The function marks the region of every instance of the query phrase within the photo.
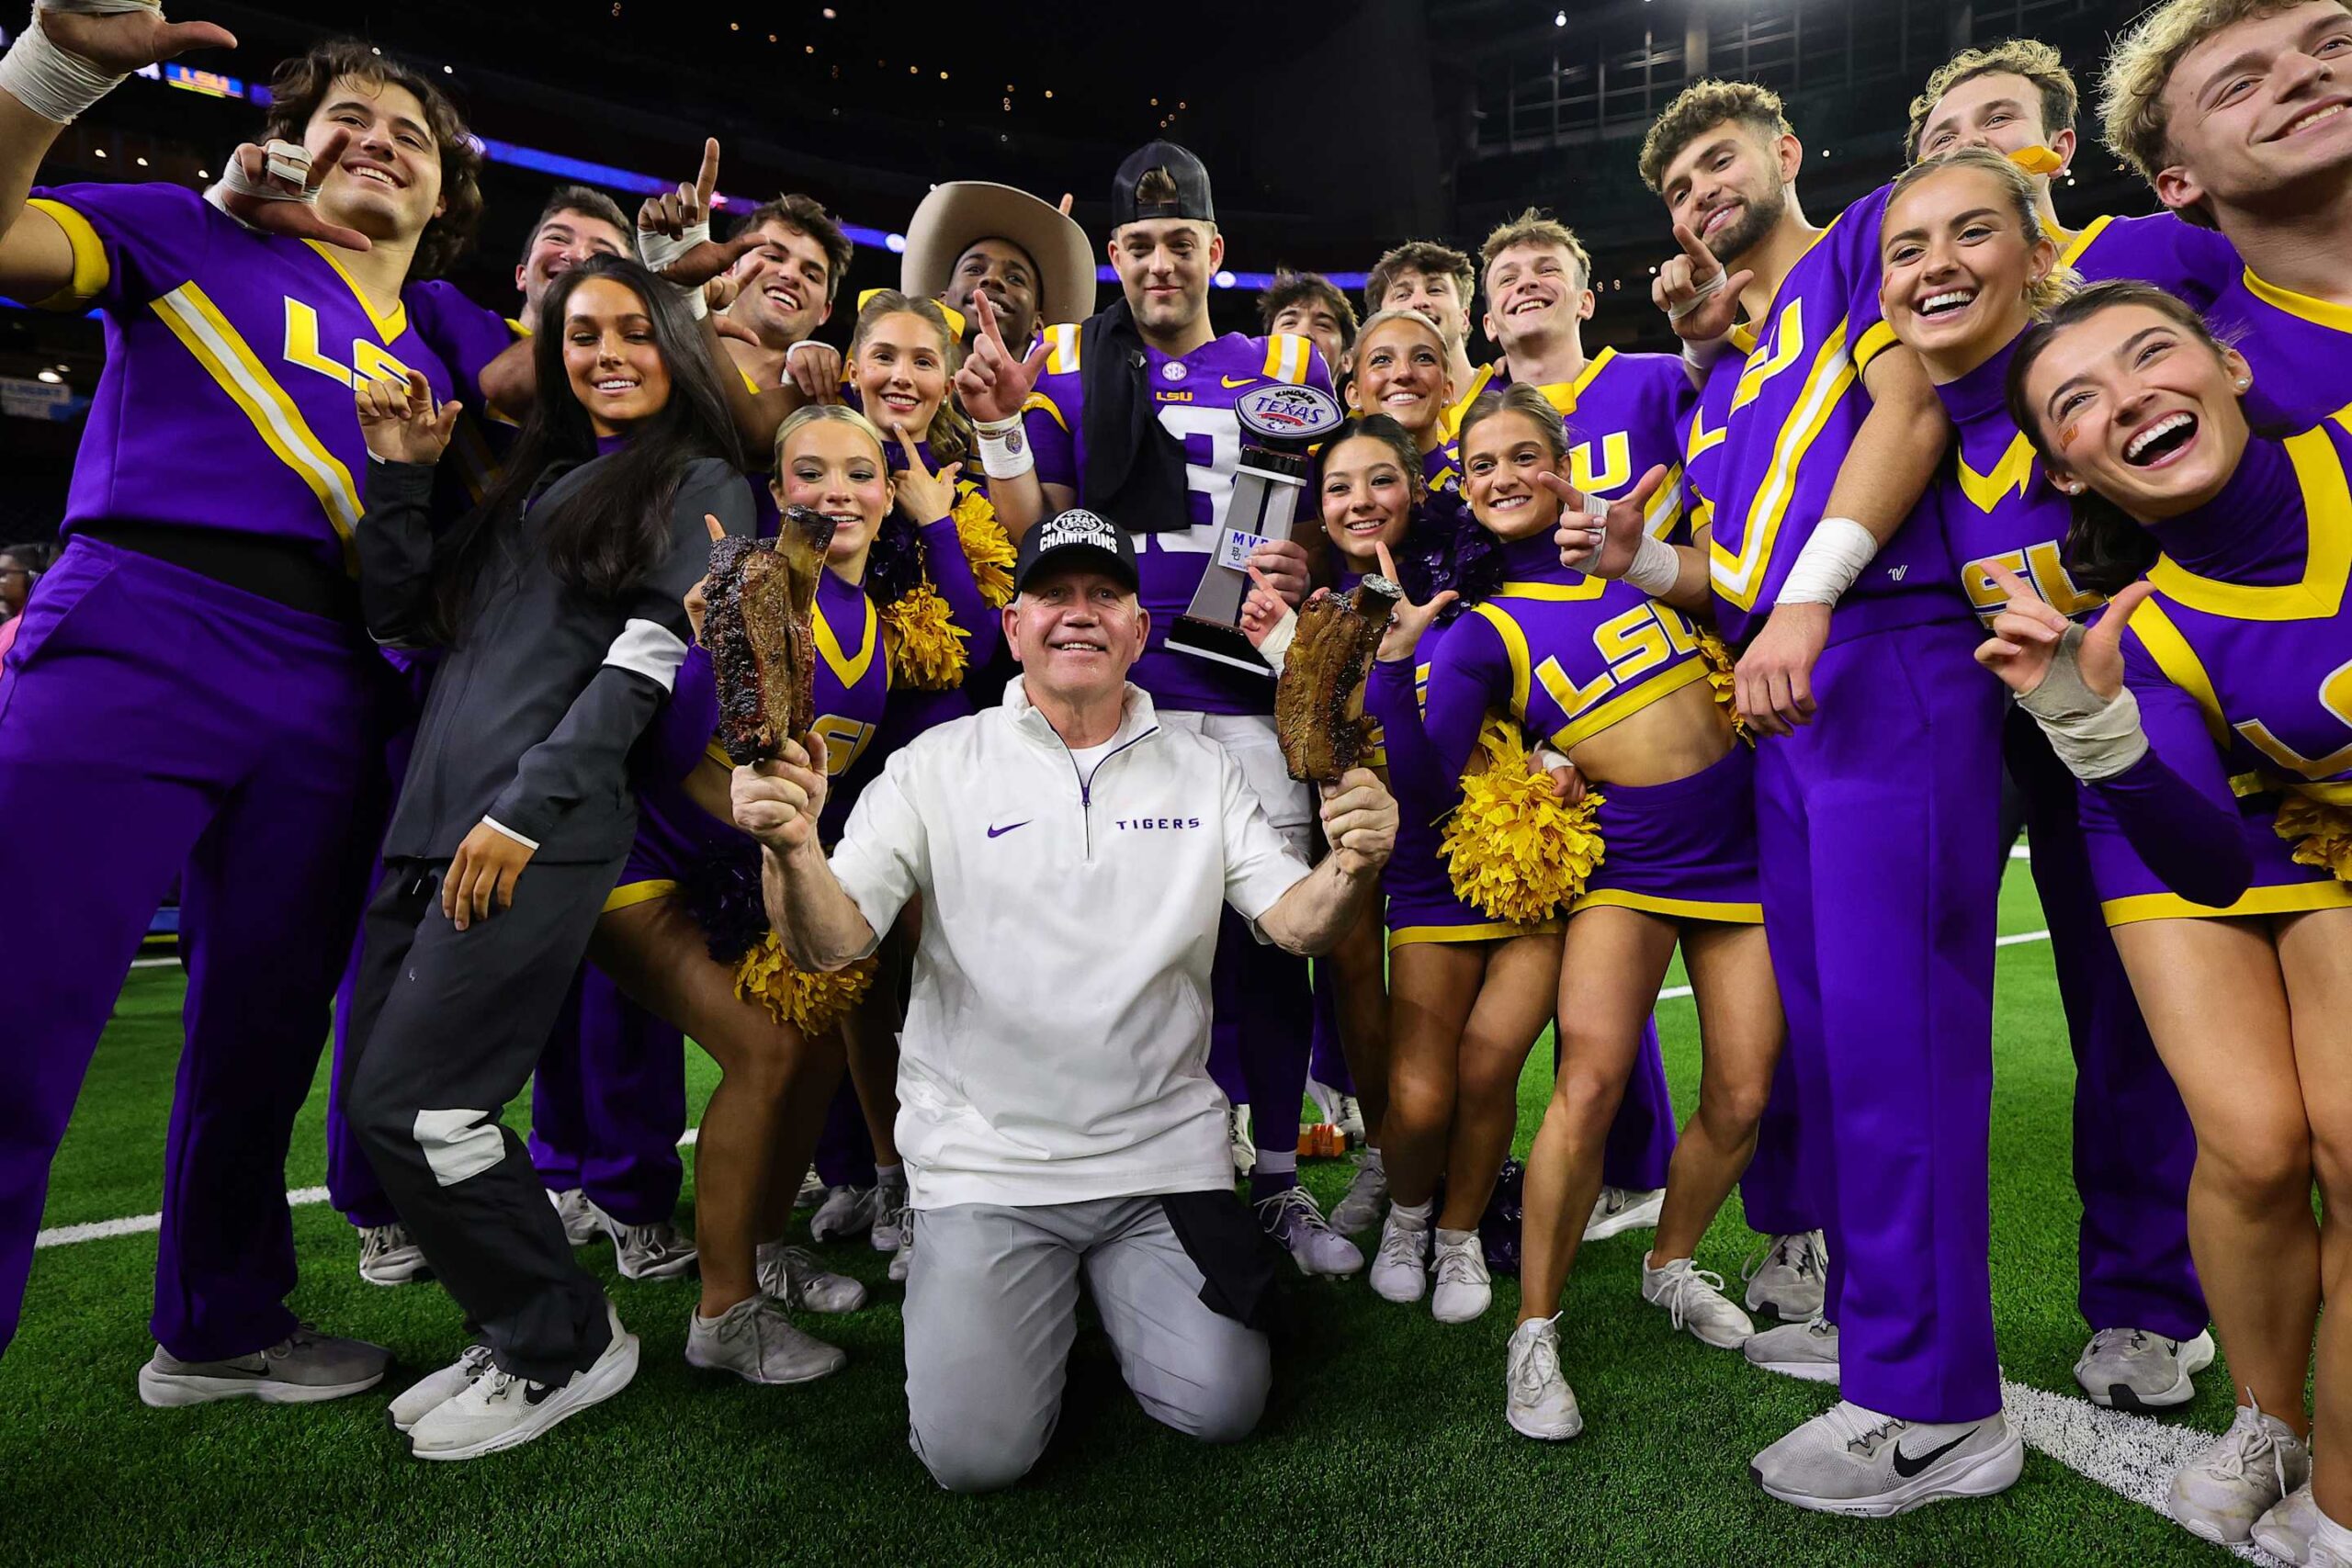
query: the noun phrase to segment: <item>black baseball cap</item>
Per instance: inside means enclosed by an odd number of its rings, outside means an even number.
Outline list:
[[[1015,591],[1025,591],[1040,570],[1050,564],[1071,566],[1101,571],[1119,579],[1131,592],[1138,589],[1139,577],[1134,547],[1128,533],[1098,513],[1075,506],[1046,520],[1024,534],[1018,549],[1014,573]]]
[[[1112,231],[1136,221],[1171,219],[1216,221],[1209,176],[1204,165],[1191,151],[1172,141],[1156,141],[1134,152],[1121,165],[1114,179],[1112,205]],[[1138,202],[1136,189],[1146,174],[1162,168],[1173,181],[1177,193],[1176,199]]]

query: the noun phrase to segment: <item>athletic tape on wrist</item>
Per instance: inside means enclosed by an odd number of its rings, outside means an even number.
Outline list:
[[[1638,543],[1633,562],[1623,575],[1623,581],[1654,598],[1662,596],[1675,587],[1679,578],[1679,553],[1672,545],[1645,534]]]
[[[1879,547],[1875,536],[1856,521],[1840,517],[1824,518],[1809,536],[1792,567],[1775,601],[1777,604],[1816,604],[1834,605],[1875,556]]]
[[[1297,623],[1296,611],[1286,607],[1283,615],[1257,649],[1261,657],[1278,677],[1284,671],[1287,651],[1294,640]]]
[[[2079,625],[2070,626],[2061,640],[2041,682],[2019,697],[2019,705],[2035,718],[2051,740],[2053,751],[2078,779],[2092,783],[2127,771],[2148,749],[2134,693],[2124,687],[2112,699],[2103,697],[2083,678],[2078,653],[2086,634]]]
[[[976,429],[976,440],[984,473],[992,479],[1012,479],[1031,472],[1035,467],[1035,450],[1027,442],[1020,422],[1016,417],[1012,428],[1000,435]]]
[[[1723,291],[1727,282],[1727,272],[1719,270],[1705,281],[1693,286],[1691,295],[1683,301],[1668,309],[1669,322],[1679,321],[1708,299]]]
[[[1022,417],[1018,414],[999,420],[989,421],[974,420],[970,422],[977,434],[988,436],[999,436],[1006,434],[1022,426]]]
[[[636,230],[639,262],[657,276],[695,246],[710,239],[710,227],[707,218],[687,226],[675,237],[641,228]],[[708,313],[701,285],[672,285],[679,290],[679,299],[692,319],[701,321]]]
[[[0,59],[0,85],[33,114],[61,125],[71,123],[127,78],[110,73],[52,41],[39,22],[40,10],[68,10],[97,13],[151,8],[133,0],[85,0],[85,4],[66,6],[51,4],[38,7],[31,22]]]

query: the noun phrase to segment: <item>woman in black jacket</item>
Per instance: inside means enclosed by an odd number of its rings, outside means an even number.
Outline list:
[[[379,641],[444,649],[386,841],[384,877],[368,912],[345,1109],[399,1213],[486,1345],[402,1394],[391,1412],[419,1458],[456,1460],[513,1447],[628,1385],[639,1355],[596,1281],[577,1265],[520,1141],[498,1118],[529,1077],[635,834],[628,755],[670,694],[689,630],[682,599],[707,566],[707,514],[736,535],[750,532],[753,515],[721,389],[673,287],[620,258],[599,257],[559,280],[542,305],[536,405],[499,483],[464,523],[436,540],[429,515],[433,474],[456,416],[417,381],[363,385],[358,412],[370,453],[358,538],[363,610]]]

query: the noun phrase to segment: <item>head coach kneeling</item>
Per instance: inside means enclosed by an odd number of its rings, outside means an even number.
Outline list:
[[[1264,817],[1239,768],[1213,739],[1157,724],[1151,698],[1125,678],[1147,640],[1133,549],[1124,529],[1075,509],[1046,521],[1023,538],[1005,631],[1023,668],[1000,706],[933,728],[893,756],[854,807],[829,863],[813,836],[826,785],[803,746],[734,775],[734,816],[763,844],[767,907],[796,964],[833,970],[871,952],[910,897],[922,897],[922,928],[901,1048],[897,1131],[914,1206],[905,1324],[912,1447],[943,1486],[970,1492],[1010,1484],[1032,1468],[1057,1424],[1082,1268],[1127,1384],[1153,1418],[1207,1441],[1238,1440],[1255,1427],[1269,1387],[1269,1344],[1250,1323],[1272,1276],[1263,1235],[1234,1195],[1224,1098],[1208,1075],[1210,971],[1222,903],[1252,922],[1260,937],[1298,954],[1325,953],[1354,921],[1392,848],[1397,808],[1374,773],[1357,770],[1327,790],[1321,812],[1333,852],[1311,872]]]

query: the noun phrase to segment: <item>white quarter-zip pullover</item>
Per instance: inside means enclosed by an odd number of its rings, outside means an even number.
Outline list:
[[[900,1054],[897,1135],[916,1207],[1044,1204],[1228,1187],[1232,1181],[1224,1097],[1208,1075],[1211,967],[1222,903],[1254,922],[1309,870],[1267,819],[1234,760],[1212,739],[1159,723],[1149,695],[1130,682],[1119,732],[1089,773],[1013,680],[1001,706],[935,728],[893,755],[854,807],[830,865],[876,933],[888,931],[911,895],[923,897],[922,927]]]

